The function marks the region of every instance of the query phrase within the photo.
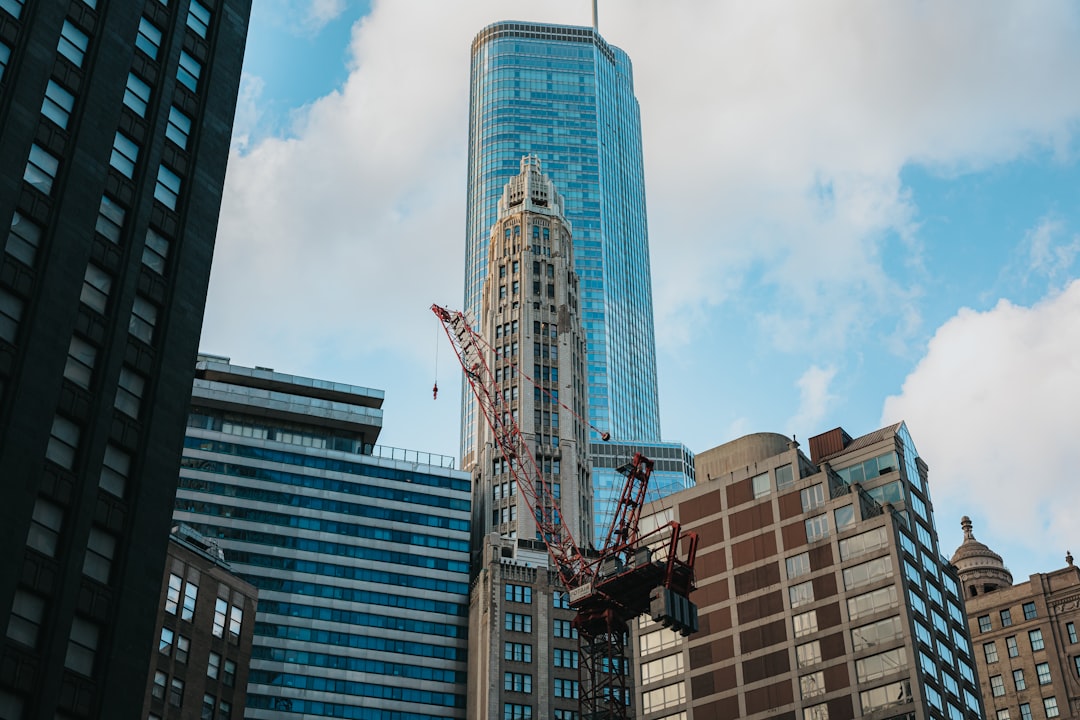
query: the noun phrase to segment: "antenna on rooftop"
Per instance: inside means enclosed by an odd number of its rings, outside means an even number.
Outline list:
[[[593,0],[592,5],[592,11],[593,25],[594,31],[598,32],[598,0]]]

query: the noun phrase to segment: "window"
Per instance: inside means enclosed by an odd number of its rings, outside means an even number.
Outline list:
[[[88,45],[88,36],[69,21],[65,19],[57,51],[77,67],[81,67]]]
[[[1022,720],[1032,720],[1032,715],[1029,703],[1021,703],[1019,707]]]
[[[1056,697],[1043,698],[1044,709],[1047,718],[1051,718],[1058,717],[1060,713],[1056,699]]]
[[[823,514],[805,520],[805,528],[808,542],[815,542],[829,536],[828,514]]]
[[[1051,675],[1049,663],[1036,663],[1036,669],[1039,685],[1046,685],[1051,683]]]
[[[165,607],[167,613],[175,615],[179,604],[182,582],[182,578],[178,575],[172,573],[170,574]]]
[[[576,639],[578,636],[577,630],[572,626],[572,622],[568,620],[559,620],[557,619],[553,621],[554,623],[554,636],[558,638],[567,638]]]
[[[184,681],[174,677],[171,682],[171,687],[169,695],[169,704],[176,707],[181,707],[182,705],[184,688]]]
[[[532,706],[512,703],[504,703],[504,709],[503,720],[532,720]]]
[[[223,637],[226,620],[228,605],[225,600],[218,598],[216,601],[213,625],[213,635],[220,638]]]
[[[208,678],[215,679],[219,677],[221,662],[221,655],[215,652],[210,652],[208,660],[207,673]]]
[[[152,229],[148,229],[145,240],[145,244],[142,257],[142,264],[159,275],[164,275],[166,267],[166,262],[169,250],[169,240]]]
[[[794,637],[798,638],[817,631],[818,630],[817,619],[815,609],[808,612],[794,615],[792,619],[794,633]]]
[[[889,608],[896,607],[898,603],[897,593],[894,584],[890,586],[848,599],[848,613],[851,621]]]
[[[154,677],[154,681],[152,689],[152,697],[159,700],[164,700],[167,683],[167,673],[160,671],[155,671]]]
[[[103,194],[95,226],[95,230],[106,239],[115,244],[119,244],[125,216],[125,210],[120,204]]]
[[[1005,693],[1004,681],[1001,675],[995,675],[990,677],[991,690],[994,697],[1002,697]]]
[[[504,690],[511,692],[532,693],[532,676],[528,674],[509,672],[504,672]]]
[[[176,661],[182,663],[186,663],[189,657],[190,645],[190,639],[184,636],[178,636],[176,647]]]
[[[776,483],[778,491],[782,491],[791,487],[794,483],[794,478],[791,464],[788,464],[775,468],[776,479]]]
[[[41,228],[17,211],[14,211],[12,218],[11,228],[5,248],[5,252],[29,266],[34,266],[37,250],[40,244]]]
[[[1010,713],[1009,709],[1002,709],[997,711],[996,716],[996,720],[1010,720]]]
[[[1008,627],[1012,625],[1011,615],[1011,611],[1008,609],[1004,609],[999,612],[1001,627],[1003,628]]]
[[[210,10],[196,0],[192,0],[190,6],[187,22],[187,26],[193,30],[196,34],[205,39],[206,38],[211,17]]]
[[[2,80],[5,70],[10,59],[10,48],[4,43],[0,42],[0,80]],[[3,6],[5,2],[9,2],[13,0],[0,0],[0,6]]]
[[[824,504],[825,500],[824,491],[824,485],[820,483],[804,489],[800,492],[800,497],[803,511],[808,512]]]
[[[74,103],[74,95],[50,78],[48,83],[41,111],[43,115],[51,120],[61,128],[66,128]]]
[[[517,662],[532,663],[532,648],[531,644],[508,642],[504,642],[504,660]]]
[[[844,569],[843,574],[845,589],[849,590],[879,581],[892,575],[892,565],[890,556],[884,556],[865,563]]]
[[[138,419],[142,396],[145,389],[145,378],[132,370],[126,365],[121,367],[118,386],[114,403],[116,409],[134,419]]]
[[[225,686],[231,687],[235,684],[236,664],[234,661],[226,659],[223,665],[222,681]]]
[[[676,706],[686,701],[685,683],[680,681],[642,694],[642,713],[654,712]]]
[[[107,443],[105,451],[105,455],[101,474],[99,480],[99,488],[119,498],[123,498],[127,479],[130,469],[130,456],[111,443]]]
[[[76,453],[80,437],[80,429],[75,423],[59,415],[55,415],[46,452],[46,457],[58,465],[70,470],[74,467]]]
[[[184,591],[184,599],[181,619],[187,621],[191,621],[194,615],[197,599],[198,589],[198,585],[189,580]]]
[[[865,715],[879,708],[911,702],[910,680],[902,680],[884,686],[861,692],[860,697],[861,710]]]
[[[204,694],[204,696],[201,709],[200,720],[213,720],[214,711],[216,703],[216,698],[212,695],[208,694]]]
[[[175,638],[175,634],[173,630],[163,627],[161,631],[159,642],[159,652],[168,656],[171,654]]]
[[[1067,635],[1069,643],[1074,643],[1078,642],[1077,634],[1074,622],[1067,622],[1066,627]]]
[[[1036,606],[1034,602],[1028,602],[1023,604],[1023,611],[1025,620],[1029,620],[1037,618],[1037,611]]]
[[[39,191],[46,195],[50,194],[59,165],[59,160],[54,156],[35,143],[31,147],[27,164],[24,171],[23,179]]]
[[[834,519],[837,533],[855,524],[854,505],[845,505],[834,510]]]
[[[988,632],[992,629],[990,617],[989,615],[983,615],[978,617],[979,632],[983,633]]]
[[[569,600],[569,592],[556,590],[552,593],[553,603],[553,607],[561,609],[570,609]]]
[[[25,0],[0,0],[0,7],[8,12],[16,19],[20,18],[21,10]]]
[[[906,651],[901,647],[878,654],[856,660],[856,674],[858,682],[862,683],[879,679],[902,670],[907,666]]]
[[[72,624],[65,659],[65,667],[73,671],[88,677],[92,675],[95,654],[97,647],[99,631],[97,625],[80,617],[74,617]]]
[[[1006,640],[1008,656],[1011,658],[1017,657],[1019,654],[1018,648],[1018,644],[1015,636],[1008,636]]]
[[[751,478],[752,492],[755,499],[769,494],[771,488],[769,475],[767,472],[755,476]]]
[[[508,602],[513,602],[527,604],[531,604],[532,600],[532,588],[528,586],[524,586],[506,583],[505,586],[505,600]]]
[[[108,584],[110,575],[112,561],[115,553],[116,543],[115,537],[97,527],[92,527],[89,535],[86,552],[84,557],[83,574],[104,584]]]
[[[518,632],[531,633],[532,627],[532,619],[531,615],[526,615],[515,613],[504,613],[504,629]]]
[[[994,641],[983,644],[984,656],[987,664],[998,662],[998,655]]]
[[[175,211],[181,187],[181,180],[175,173],[163,164],[159,168],[154,193],[154,198],[171,210]]]
[[[230,639],[235,642],[239,642],[242,624],[243,612],[241,607],[235,605],[230,608],[229,629]]]
[[[44,613],[45,604],[42,598],[20,588],[15,591],[12,608],[6,633],[8,638],[32,648],[36,647],[38,636]]]
[[[821,703],[819,704],[804,708],[803,713],[803,720],[828,720],[828,708],[827,703]]]
[[[821,654],[820,643],[817,639],[813,641],[796,647],[797,665],[800,668],[817,663],[821,661]]]
[[[1026,682],[1023,670],[1021,669],[1017,669],[1012,672],[1015,689],[1018,691],[1026,689]]]
[[[110,165],[129,179],[133,178],[139,151],[138,144],[118,130],[115,136],[110,161]]]
[[[180,148],[186,150],[192,125],[192,121],[189,117],[174,106],[171,106],[166,131],[166,137],[171,140]],[[193,0],[194,5],[197,0]]]
[[[92,262],[87,266],[80,298],[83,304],[103,314],[106,312],[109,293],[111,289],[111,278],[105,270]]]
[[[786,559],[786,567],[788,580],[807,574],[811,571],[808,551]]]
[[[817,671],[817,672],[806,675],[800,677],[800,694],[803,699],[809,698],[824,694],[826,691],[823,671]]]
[[[144,118],[151,95],[151,87],[137,75],[131,71],[128,76],[123,103],[137,115]]]
[[[874,552],[888,546],[889,540],[889,533],[884,526],[840,540],[839,547],[841,560],[849,560],[868,553]]]
[[[905,631],[898,615],[863,626],[851,629],[851,634],[853,650],[858,651],[864,649],[877,647],[902,637]],[[923,640],[923,632],[929,640],[929,633],[920,623],[916,622],[917,635]]]
[[[129,321],[129,332],[135,337],[149,344],[152,342],[154,328],[157,318],[157,307],[140,295],[136,295],[133,306],[132,314]]]
[[[198,83],[201,73],[201,64],[185,51],[181,50],[177,78],[179,82],[193,92],[197,92]]]
[[[1029,631],[1029,640],[1032,651],[1044,650],[1044,642],[1041,629],[1037,629]]]
[[[565,679],[554,679],[555,693],[555,697],[559,697],[577,699],[579,696],[579,685],[577,681]]]
[[[231,720],[231,703],[220,699],[218,709],[219,713],[218,716],[218,720]]]
[[[650,661],[641,664],[641,681],[642,685],[654,683],[675,676],[681,676],[684,671],[683,657],[680,653]],[[578,668],[576,651],[564,651],[573,652],[574,668]]]
[[[789,595],[790,607],[794,609],[802,605],[810,603],[814,600],[813,581],[807,581],[803,583],[789,587]]]
[[[136,39],[136,47],[141,50],[150,58],[156,60],[161,42],[162,38],[162,31],[145,17],[141,17],[138,32]]]

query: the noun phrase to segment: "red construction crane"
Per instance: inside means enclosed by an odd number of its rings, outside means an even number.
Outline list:
[[[578,612],[573,622],[578,631],[580,644],[580,713],[582,720],[621,720],[632,717],[630,673],[625,650],[629,621],[643,614],[684,635],[697,631],[697,608],[688,598],[694,587],[694,562],[698,539],[695,533],[684,532],[674,520],[642,535],[638,526],[654,462],[639,453],[618,470],[627,477],[604,545],[596,557],[586,557],[558,517],[558,506],[512,413],[504,413],[505,399],[487,361],[495,353],[462,313],[435,305],[431,308],[445,329],[480,408],[531,516],[535,519],[539,538],[545,543],[551,560],[569,594],[571,608]],[[515,367],[516,372],[546,393],[534,380]]]

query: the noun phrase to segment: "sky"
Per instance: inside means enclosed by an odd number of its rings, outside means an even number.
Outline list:
[[[1080,59],[1080,5],[1072,0],[872,3],[601,0],[600,34],[630,54],[641,109],[663,437],[700,452],[752,432],[779,432],[802,440],[841,425],[853,438],[904,419],[927,465],[942,551],[948,557],[961,541],[960,516],[972,516],[976,537],[1001,554],[1017,580],[1062,567],[1067,549],[1080,554],[1080,444],[1071,434],[1080,430]],[[463,302],[469,49],[476,32],[499,19],[591,25],[589,0],[469,0],[262,0],[254,4],[201,346],[234,362],[385,390],[383,445],[457,456],[461,373],[430,304],[460,308]]]

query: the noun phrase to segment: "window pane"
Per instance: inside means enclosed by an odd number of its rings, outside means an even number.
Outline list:
[[[0,0],[0,9],[6,10],[9,13],[17,20],[20,16],[24,0]]]
[[[166,137],[173,141],[182,149],[187,149],[188,138],[190,134],[192,121],[189,117],[174,106],[171,106],[166,133]]]
[[[157,308],[151,302],[138,294],[134,301],[132,313],[129,323],[129,331],[132,335],[148,344],[152,344],[154,328],[157,317]]]
[[[92,676],[94,657],[97,647],[99,631],[97,625],[76,616],[73,621],[65,660],[65,667],[86,676]]]
[[[140,117],[145,117],[146,110],[150,99],[151,91],[150,86],[134,73],[129,73],[123,103]]]
[[[74,96],[53,80],[50,80],[47,86],[41,113],[62,128],[66,128],[68,120],[74,104]]]
[[[82,388],[89,389],[96,356],[96,351],[95,347],[80,337],[74,334],[69,345],[69,350],[64,372],[64,377]]]
[[[119,131],[116,134],[110,159],[110,165],[129,179],[133,178],[136,163],[138,158],[139,148],[135,142]]]
[[[80,433],[78,426],[70,420],[57,415],[54,420],[49,441],[46,452],[46,458],[67,469],[73,469]]]
[[[35,143],[32,145],[23,178],[28,183],[47,196],[51,191],[54,179],[58,170],[59,160]]]
[[[201,73],[201,64],[185,51],[181,51],[177,77],[180,83],[185,86],[193,92],[197,92],[198,83]]]
[[[91,262],[87,267],[80,299],[87,306],[103,314],[106,312],[108,297],[111,287],[111,278],[105,270]]]
[[[201,37],[206,39],[211,16],[209,10],[197,0],[192,0],[187,21],[187,25]]]
[[[59,53],[65,57],[77,67],[81,67],[88,44],[88,36],[69,21],[65,20],[58,48]]]
[[[130,456],[109,442],[106,447],[103,467],[99,482],[100,488],[119,498],[124,498],[126,483],[130,469]]]
[[[8,254],[27,265],[32,267],[35,262],[37,250],[40,244],[41,228],[36,224],[15,211],[13,214],[11,228],[4,250]]]
[[[138,34],[136,40],[136,46],[152,59],[157,59],[158,51],[162,37],[162,32],[152,23],[147,18],[143,17],[140,20]]]
[[[173,172],[164,165],[160,165],[154,192],[154,197],[164,205],[170,209],[175,211],[181,184],[180,178]]]
[[[45,604],[43,599],[19,588],[15,594],[7,631],[7,637],[15,641],[31,647],[36,647],[40,627],[44,613]]]

